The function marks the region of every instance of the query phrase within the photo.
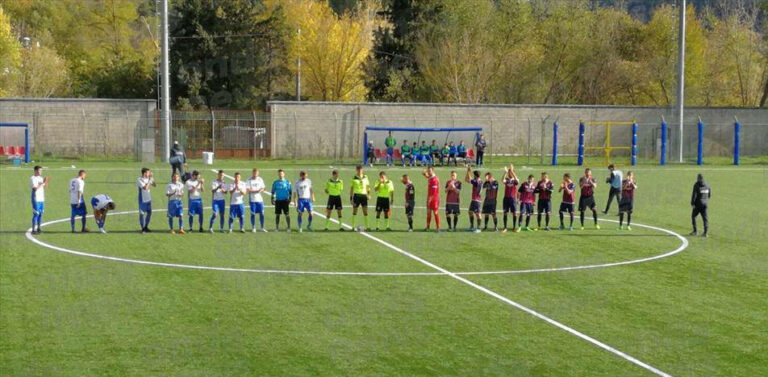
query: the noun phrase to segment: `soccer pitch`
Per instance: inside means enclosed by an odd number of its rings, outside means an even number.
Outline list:
[[[768,374],[768,299],[768,240],[764,198],[768,197],[768,169],[764,162],[745,166],[618,166],[623,171],[633,170],[638,183],[632,231],[617,231],[616,202],[607,216],[600,214],[602,230],[595,230],[588,212],[585,230],[511,233],[421,232],[425,224],[426,183],[420,168],[376,168],[365,170],[371,180],[383,169],[396,184],[391,231],[369,233],[322,231],[326,219],[315,214],[312,232],[168,234],[164,188],[171,175],[166,164],[152,165],[158,185],[153,191],[152,234],[139,234],[136,182],[141,164],[130,162],[75,162],[42,163],[52,181],[47,189],[43,234],[28,235],[31,217],[28,182],[32,168],[1,167],[0,175],[0,376],[72,376],[403,375],[596,376],[758,376]],[[321,190],[332,168],[316,161],[220,161],[201,170],[207,188],[220,168],[230,177],[238,170],[246,180],[252,167],[259,167],[268,189],[281,167],[293,183],[302,169],[308,171],[316,192],[315,212],[325,213],[326,196]],[[85,197],[108,193],[118,206],[107,218],[108,234],[70,234],[68,182],[80,168],[87,170]],[[712,187],[709,238],[681,236],[690,232],[690,193],[697,173],[702,173]],[[410,173],[416,189],[415,232],[408,234],[400,175]],[[516,162],[518,177],[547,171],[556,185],[566,171],[577,179],[584,171],[578,166],[528,167]],[[604,207],[608,192],[605,167],[593,166],[598,208]],[[469,184],[463,184],[459,230],[468,228]],[[463,182],[464,168],[435,168],[442,187],[453,169]],[[340,165],[347,193],[354,166]],[[204,194],[206,230],[211,212],[210,192]],[[352,213],[345,193],[343,222],[350,225]],[[501,163],[481,169],[501,178]],[[274,211],[267,207],[266,227],[274,230]],[[374,199],[369,204],[370,226],[375,227]],[[444,196],[441,188],[441,225],[445,229]],[[562,195],[554,194],[553,210],[557,210]],[[555,211],[550,226],[560,225]],[[292,207],[291,222],[296,229],[296,214]]]

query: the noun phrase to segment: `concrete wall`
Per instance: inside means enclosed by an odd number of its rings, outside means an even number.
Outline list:
[[[29,123],[31,132],[30,139],[32,155],[48,155],[74,157],[95,156],[118,157],[138,157],[140,153],[140,138],[154,138],[154,112],[156,108],[156,100],[79,99],[0,99],[0,122],[12,122]]]
[[[366,125],[401,127],[453,127],[480,126],[484,128],[489,145],[489,152],[498,155],[551,155],[552,143],[552,125],[556,120],[559,124],[559,154],[572,155],[576,153],[579,121],[635,121],[639,124],[638,143],[640,157],[655,158],[658,154],[661,116],[668,120],[670,132],[670,156],[677,156],[679,149],[678,127],[672,109],[661,107],[519,105],[394,104],[390,103],[336,103],[276,101],[269,103],[273,136],[271,140],[272,156],[276,158],[357,158],[361,156],[362,134]],[[686,108],[683,151],[687,159],[696,155],[696,130],[699,116],[706,125],[704,148],[706,156],[728,156],[732,153],[734,116],[742,123],[742,155],[768,155],[768,109],[718,108]],[[631,138],[630,127],[613,126],[611,139],[613,145],[629,145]],[[605,141],[605,127],[587,127],[587,145],[602,145]],[[376,147],[382,146],[385,133],[378,133],[373,136]]]

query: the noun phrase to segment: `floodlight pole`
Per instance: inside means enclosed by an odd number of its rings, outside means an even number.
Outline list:
[[[296,101],[301,101],[301,57],[300,54],[297,58],[297,66],[296,87]],[[300,39],[301,34],[301,29],[297,29],[297,38]],[[302,42],[299,40],[298,43]]]
[[[678,78],[677,103],[679,119],[679,162],[683,163],[683,147],[684,143],[683,139],[684,117],[684,94],[685,72],[685,45],[686,23],[686,0],[680,0],[679,13],[678,49]]]
[[[164,162],[168,162],[170,151],[171,128],[170,125],[170,95],[169,72],[169,53],[168,8],[168,0],[161,0],[161,28],[162,26],[161,39],[162,44],[161,51],[161,80],[162,87],[161,92],[161,118],[162,122],[164,154],[161,160]]]

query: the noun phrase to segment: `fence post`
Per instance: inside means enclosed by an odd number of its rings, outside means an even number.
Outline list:
[[[24,128],[24,144],[25,148],[24,159],[25,163],[29,163],[30,159],[29,158],[30,153],[29,148],[30,150],[29,137],[29,125],[26,125],[28,126]]]
[[[740,149],[740,130],[741,126],[737,118],[735,118],[734,129],[734,136],[733,159],[733,165],[739,165]]]
[[[637,162],[637,139],[638,125],[636,122],[632,124],[632,134],[631,155],[631,166],[635,166]]]
[[[552,160],[552,166],[556,166],[557,164],[558,134],[558,124],[556,120],[553,125],[553,139]]]
[[[667,143],[668,126],[666,122],[662,116],[661,131],[661,148],[660,165],[666,165]]]
[[[211,151],[214,155],[215,157],[215,118],[214,111],[212,110],[210,111],[211,119]]]
[[[584,161],[584,140],[585,126],[583,122],[584,121],[580,121],[579,127],[578,150],[578,161],[577,161],[579,166],[582,166]]]
[[[368,165],[368,156],[367,151],[368,139],[368,135],[366,130],[363,135],[363,163],[364,165]]]
[[[699,116],[699,121],[697,125],[698,127],[698,132],[697,155],[697,165],[702,165],[703,163],[703,139],[704,125]]]

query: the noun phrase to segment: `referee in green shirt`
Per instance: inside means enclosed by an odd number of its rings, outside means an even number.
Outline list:
[[[374,188],[377,194],[376,209],[376,230],[379,230],[379,221],[381,213],[384,212],[386,227],[387,232],[391,230],[389,217],[391,212],[391,205],[394,199],[394,186],[391,180],[387,179],[385,171],[381,171],[379,174],[379,179]]]
[[[337,210],[338,217],[339,231],[344,231],[342,224],[342,201],[341,196],[343,189],[343,181],[339,179],[339,172],[335,168],[332,172],[332,177],[325,183],[325,192],[329,195],[326,210],[325,230],[327,231],[331,220],[331,214],[333,209]]]
[[[365,229],[368,230],[368,201],[370,198],[370,192],[371,188],[368,178],[363,171],[362,165],[357,165],[356,170],[356,174],[351,181],[350,194],[350,200],[352,204],[353,213],[352,224],[353,230],[356,226],[356,218],[358,207],[362,207]]]
[[[393,164],[393,159],[394,149],[396,146],[396,140],[392,135],[392,131],[389,131],[388,136],[385,140],[386,154],[386,165],[388,166],[392,166]]]

